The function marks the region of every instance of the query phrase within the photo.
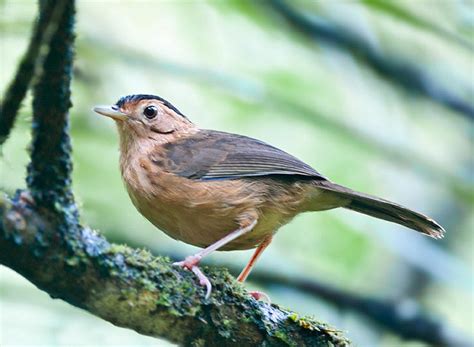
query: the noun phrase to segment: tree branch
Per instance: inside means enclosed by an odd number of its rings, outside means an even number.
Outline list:
[[[336,25],[314,15],[310,17],[301,14],[283,0],[269,0],[270,6],[286,20],[297,31],[314,41],[323,41],[336,46],[349,52],[364,62],[377,73],[392,82],[407,90],[429,98],[438,103],[466,117],[471,120],[474,120],[474,106],[443,86],[438,84],[424,72],[414,65],[408,62],[402,62],[385,56],[358,36],[348,31],[341,28]]]
[[[61,1],[54,2],[50,1],[43,7],[35,24],[29,44],[26,52],[22,58],[14,78],[10,83],[0,106],[0,146],[4,143],[8,136],[14,124],[15,119],[22,101],[25,97],[30,84],[35,74],[35,72],[40,60],[40,48],[48,46],[51,38],[59,28],[57,23],[65,8],[65,2]]]
[[[469,346],[473,345],[470,338],[458,331],[447,323],[435,317],[429,315],[413,300],[390,300],[358,294],[334,286],[317,279],[279,270],[279,271],[258,267],[252,271],[249,281],[265,286],[282,286],[305,293],[345,311],[352,311],[370,319],[379,326],[407,340],[416,340],[439,346]],[[155,247],[151,249],[154,253],[165,255],[175,261],[183,259],[186,255],[178,252],[170,253]],[[219,266],[225,267],[233,274],[240,274],[241,268],[232,263],[225,263],[219,262]],[[126,236],[121,238],[114,238],[115,242],[138,246],[132,238]],[[217,266],[215,262],[204,259],[201,263],[210,266]]]
[[[0,198],[0,262],[18,272],[54,298],[59,298],[99,316],[119,326],[130,328],[147,335],[166,338],[183,345],[202,346],[264,345],[269,346],[347,346],[349,342],[336,331],[311,319],[299,318],[296,314],[278,307],[253,300],[237,282],[224,269],[205,269],[215,287],[211,297],[205,300],[204,289],[198,285],[192,273],[172,266],[168,259],[160,257],[155,258],[147,251],[111,244],[104,238],[88,228],[81,228],[78,233],[64,233],[60,231],[63,220],[57,214],[35,204],[27,192],[20,192],[11,201],[5,197]]]
[[[36,201],[42,205],[52,207],[62,204],[73,206],[72,194],[70,191],[72,164],[70,156],[71,148],[68,130],[69,124],[68,111],[71,106],[70,97],[70,84],[72,72],[74,33],[73,35],[75,9],[73,0],[66,0],[57,3],[64,3],[64,14],[59,19],[57,27],[61,29],[54,32],[49,43],[49,48],[41,67],[42,72],[38,81],[34,87],[33,96],[33,139],[31,149],[31,161],[28,167],[27,183]],[[43,0],[41,9],[42,13],[57,1],[51,0]]]
[[[465,49],[471,52],[474,52],[474,46],[473,42],[464,38],[464,37],[444,28],[436,23],[432,22],[432,21],[417,15],[418,14],[403,7],[403,2],[380,0],[363,0],[364,4],[377,11],[379,11],[388,16],[390,16],[407,24],[432,33],[433,34],[441,37],[448,41],[452,42]]]
[[[315,280],[298,277],[290,277],[279,273],[257,270],[252,275],[251,280],[257,283],[283,285],[294,288],[324,300],[341,309],[354,311],[371,319],[377,324],[405,339],[422,341],[435,346],[473,346],[472,342],[468,337],[457,331],[441,320],[426,315],[415,301],[410,300],[400,301],[394,301],[384,300],[352,293]]]

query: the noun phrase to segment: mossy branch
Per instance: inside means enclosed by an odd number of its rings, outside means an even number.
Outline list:
[[[428,312],[418,303],[408,297],[395,299],[383,298],[377,295],[370,295],[366,293],[359,293],[333,285],[326,280],[304,275],[289,269],[284,270],[272,267],[259,266],[252,270],[252,274],[248,281],[258,284],[263,287],[279,287],[298,291],[312,297],[316,300],[323,300],[341,312],[351,312],[369,319],[377,326],[391,332],[408,341],[414,340],[423,342],[436,346],[474,346],[472,339],[448,323],[443,318]],[[236,262],[223,262],[205,258],[200,264],[210,266],[222,266],[228,269],[231,274],[238,275],[242,269]],[[150,249],[154,253],[165,255],[173,261],[180,261],[188,255],[184,252],[165,250],[154,244]],[[125,243],[133,247],[140,246],[133,237],[122,231],[115,230],[110,240],[119,243]],[[404,308],[409,307],[409,312]]]
[[[358,293],[332,285],[323,280],[298,274],[287,270],[265,268],[261,266],[252,271],[252,276],[248,281],[261,285],[263,288],[276,286],[298,291],[305,294],[326,302],[342,312],[350,311],[368,318],[376,325],[387,330],[408,341],[412,340],[421,341],[436,346],[474,346],[470,338],[452,326],[440,317],[426,312],[421,305],[408,298],[400,298],[396,300],[386,299],[371,295]],[[186,257],[186,253],[176,252],[171,253],[157,247],[153,247],[152,252],[165,255],[174,261],[179,261]],[[234,263],[230,262],[225,263],[219,262],[220,266],[227,268],[231,274],[239,274],[242,268]],[[119,243],[124,242],[132,246],[137,245],[131,236],[119,239]],[[219,265],[214,261],[205,258],[200,264],[211,266]],[[410,311],[403,309],[410,306]]]
[[[295,346],[347,346],[348,342],[339,332],[311,319],[299,318],[297,314],[270,304],[259,302],[250,297],[241,285],[223,269],[205,269],[213,284],[214,290],[210,298],[205,300],[204,289],[198,285],[192,273],[172,266],[168,258],[154,257],[147,251],[109,243],[105,238],[88,228],[80,228],[78,233],[64,233],[60,231],[58,215],[36,205],[28,193],[20,192],[11,200],[5,197],[0,198],[0,263],[15,270],[54,298],[59,298],[75,306],[82,308],[119,326],[131,328],[142,334],[166,338],[182,345],[197,346],[232,346],[236,345]]]
[[[56,30],[50,39],[46,55],[40,67],[39,78],[33,89],[33,139],[31,147],[31,161],[28,168],[27,184],[36,200],[43,205],[52,207],[56,204],[71,204],[73,200],[70,192],[72,165],[70,153],[71,149],[69,134],[69,124],[68,111],[71,106],[70,95],[70,85],[72,74],[74,35],[75,8],[73,0],[65,0],[58,3],[63,3],[64,9],[56,25],[61,30]],[[52,0],[42,0],[41,13],[58,1]]]

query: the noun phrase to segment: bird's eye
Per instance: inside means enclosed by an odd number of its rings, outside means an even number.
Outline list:
[[[148,106],[144,109],[143,114],[144,114],[146,118],[151,119],[155,117],[157,115],[158,111],[157,107],[153,106]]]

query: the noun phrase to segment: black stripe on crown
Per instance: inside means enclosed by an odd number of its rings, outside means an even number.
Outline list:
[[[171,109],[178,114],[184,117],[185,117],[185,115],[181,113],[178,109],[169,102],[166,100],[160,97],[155,95],[145,94],[133,94],[135,95],[130,95],[122,97],[117,101],[115,105],[116,105],[120,108],[121,107],[125,104],[131,102],[135,102],[143,100],[148,100],[152,99],[161,101],[167,107]]]

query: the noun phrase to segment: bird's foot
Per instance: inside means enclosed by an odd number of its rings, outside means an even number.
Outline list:
[[[271,302],[270,298],[266,293],[259,291],[250,291],[249,293],[253,298],[257,300],[261,300],[265,301],[270,304]]]
[[[198,255],[192,255],[187,257],[182,261],[173,263],[174,266],[179,266],[183,268],[187,269],[191,271],[198,277],[200,285],[206,287],[206,294],[205,298],[208,299],[210,296],[212,289],[212,285],[208,278],[204,274],[197,265],[198,265],[202,257]]]
[[[22,202],[22,203],[34,206],[35,204],[34,200],[30,192],[24,190],[20,192],[19,197],[20,202]]]
[[[182,261],[181,261],[173,263],[174,266],[179,266],[183,268],[185,268],[189,270],[192,270],[192,268],[198,265],[201,260],[201,256],[197,255],[192,255],[187,257]]]

